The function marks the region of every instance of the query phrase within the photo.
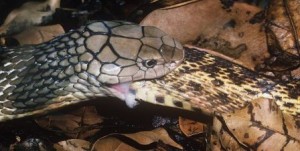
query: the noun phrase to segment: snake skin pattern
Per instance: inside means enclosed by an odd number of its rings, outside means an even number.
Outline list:
[[[244,107],[246,103],[260,97],[274,99],[281,109],[287,113],[293,115],[300,117],[300,81],[293,81],[293,83],[287,83],[276,81],[247,69],[239,65],[208,53],[196,48],[191,47],[189,48],[185,48],[185,61],[171,73],[159,79],[143,82],[136,82],[131,85],[131,91],[135,92],[136,99],[160,105],[174,107],[189,110],[199,110],[202,112],[210,115],[215,112],[223,113],[224,112],[229,112]]]
[[[113,88],[117,84],[139,80],[152,79],[161,77],[173,70],[181,63],[184,57],[184,52],[181,44],[157,28],[148,26],[142,26],[128,22],[116,21],[99,21],[97,22],[92,22],[78,29],[56,38],[48,42],[37,45],[8,49],[2,49],[0,55],[0,121],[8,120],[46,112],[64,106],[97,97],[110,96],[117,97],[128,102],[134,100]]]

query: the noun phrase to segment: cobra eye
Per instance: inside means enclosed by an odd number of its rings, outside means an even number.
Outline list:
[[[143,66],[147,67],[148,68],[153,68],[157,63],[157,61],[153,59],[149,60],[142,61]]]

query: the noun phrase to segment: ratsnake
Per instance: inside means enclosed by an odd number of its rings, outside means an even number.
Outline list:
[[[134,96],[130,95],[128,84],[133,81],[158,78],[168,73],[177,67],[184,60],[184,51],[182,45],[176,40],[157,28],[150,26],[141,26],[133,23],[121,21],[94,21],[76,30],[73,30],[50,41],[41,44],[25,46],[13,48],[4,48],[0,50],[0,121],[5,121],[11,119],[15,119],[31,115],[41,114],[57,108],[82,101],[100,97],[110,96],[117,97],[125,101],[129,106],[133,106],[135,102]]]
[[[186,45],[185,50],[185,61],[171,73],[161,78],[150,81],[140,82],[136,82],[131,85],[132,92],[134,89],[135,95],[137,100],[145,101],[156,104],[161,105],[195,111],[199,111],[205,114],[211,115],[217,113],[231,112],[235,110],[243,107],[253,100],[259,97],[273,99],[282,111],[300,118],[300,81],[292,81],[288,83],[274,78],[259,74],[240,65],[229,61],[221,57],[208,53],[208,50]]]
[[[30,46],[11,49],[4,49],[0,56],[2,60],[0,66],[0,121],[43,113],[60,107],[101,96],[114,96],[126,101],[127,105],[132,106],[136,105],[138,101],[144,101],[160,105],[174,107],[189,110],[197,110],[209,114],[216,112],[226,112],[243,107],[247,103],[258,97],[273,98],[283,111],[293,115],[300,116],[300,84],[296,81],[292,83],[284,83],[256,73],[241,66],[193,47],[183,48],[180,43],[155,27],[145,27],[126,22],[115,21],[91,23],[48,42],[34,46]]]

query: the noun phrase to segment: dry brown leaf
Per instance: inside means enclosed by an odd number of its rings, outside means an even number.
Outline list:
[[[87,106],[81,108],[77,110],[72,111],[69,113],[58,115],[50,115],[40,118],[36,119],[37,124],[40,126],[49,130],[58,132],[63,133],[68,136],[72,138],[79,138],[83,139],[92,136],[96,133],[101,129],[101,124],[103,121],[102,117],[98,115],[96,108],[93,106]]]
[[[179,149],[183,149],[182,146],[172,140],[169,136],[166,130],[162,128],[158,128],[151,131],[143,131],[135,133],[129,134],[117,134],[125,136],[141,145],[148,145],[155,142],[161,141],[166,144],[170,145]],[[108,136],[98,139],[94,144],[92,148],[92,150],[99,151],[105,150],[106,151],[124,151],[122,150],[131,151],[135,151],[139,150],[133,147],[135,146],[131,146],[112,136],[113,135],[108,135]]]
[[[18,33],[30,27],[37,25],[44,24],[50,21],[55,11],[55,9],[60,7],[60,1],[62,0],[52,0],[50,1],[46,0],[48,1],[36,2],[28,2],[24,3],[21,7],[15,9],[10,12],[3,23],[0,28],[0,36],[10,36]]]
[[[273,100],[265,99],[261,99],[254,100],[245,108],[238,110],[233,113],[225,113],[214,117],[213,125],[213,129],[211,141],[211,146],[213,150],[221,150],[222,147],[228,150],[296,150],[300,148],[300,129],[299,124],[297,125],[295,117],[286,114],[281,111]]]
[[[90,142],[84,140],[78,139],[70,139],[68,140],[59,142],[53,145],[53,146],[56,150],[57,151],[90,151]]]
[[[248,68],[253,69],[256,65],[261,63],[269,56],[266,45],[265,33],[262,29],[262,23],[251,24],[249,21],[257,13],[262,10],[258,8],[244,3],[234,3],[234,4],[230,11],[223,8],[219,0],[204,0],[193,3],[172,9],[164,10],[156,10],[149,14],[141,23],[143,25],[150,25],[158,27],[179,40],[183,43],[194,41],[200,36],[204,39],[216,42],[224,47],[213,47],[214,50],[219,49],[228,54],[235,54],[234,57],[242,64]]]
[[[59,35],[63,34],[64,32],[64,30],[62,26],[58,24],[54,25],[44,26],[34,27],[29,28],[21,33],[14,36],[13,37],[18,41],[20,45],[31,44],[37,44],[48,41]]]
[[[96,141],[92,148],[92,150],[97,151],[103,151],[101,150],[110,151],[124,151],[122,150],[131,151],[137,151],[139,150],[135,148],[124,143],[120,140],[116,138],[112,137],[106,137],[108,138],[104,138],[100,140],[98,140]]]
[[[300,30],[300,20],[299,22],[300,16],[299,10],[300,2],[297,0],[282,0],[278,1],[271,1],[267,10],[266,31],[268,48],[271,55],[271,57],[266,63],[267,66],[262,66],[264,70],[278,71],[274,73],[282,77],[281,73],[287,76],[291,76],[289,72],[283,73],[287,69],[292,70],[291,75],[295,78],[300,78],[299,67],[299,63],[300,46],[299,42]]]
[[[284,1],[285,0],[282,0],[278,1],[271,1],[268,10],[267,16],[268,22],[267,27],[271,30],[266,32],[271,32],[273,33],[275,37],[268,37],[271,38],[276,38],[281,48],[281,51],[285,51],[291,54],[298,56],[298,51],[296,47],[297,46],[295,42],[295,36],[299,38],[300,34],[299,32],[300,30],[300,14],[298,8],[299,10],[300,2],[297,0],[290,0],[286,1],[286,5]],[[293,28],[295,28],[296,32],[297,33],[293,33],[295,32]],[[296,35],[293,34],[298,34]]]
[[[188,119],[181,117],[179,117],[179,125],[180,129],[185,135],[189,137],[195,135],[202,133],[206,130],[206,124],[199,122]]]

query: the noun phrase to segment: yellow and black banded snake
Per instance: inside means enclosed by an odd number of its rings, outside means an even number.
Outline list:
[[[216,53],[210,55],[211,51],[204,49],[195,47],[190,45],[186,45],[185,50],[185,61],[176,69],[164,77],[144,82],[135,82],[130,86],[135,92],[136,99],[160,105],[195,111],[199,111],[205,114],[211,115],[215,113],[220,113],[231,112],[237,109],[240,109],[256,98],[265,98],[274,100],[281,110],[300,119],[300,81],[296,81],[286,82],[259,74],[236,63],[229,61],[223,57],[219,57]]]

